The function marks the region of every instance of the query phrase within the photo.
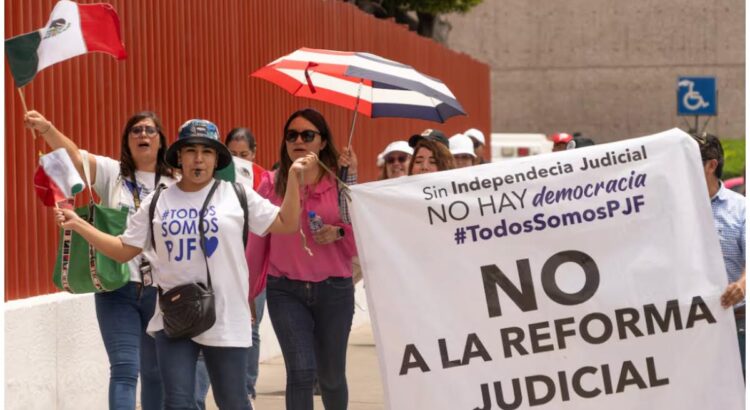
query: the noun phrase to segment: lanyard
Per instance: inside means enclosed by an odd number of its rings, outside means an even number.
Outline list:
[[[140,200],[138,187],[137,182],[135,178],[135,174],[134,173],[131,177],[131,182],[133,185],[133,192],[132,190],[135,209],[138,210],[140,206]],[[157,171],[155,177],[154,189],[158,186],[160,178],[160,175]]]
[[[141,256],[141,260],[139,266],[139,271],[141,278],[141,285],[138,289],[138,300],[141,296],[143,286],[150,286],[153,282],[151,271],[151,264],[145,257]],[[131,181],[133,185],[133,191],[132,191],[135,209],[138,210],[141,204],[137,182],[135,178],[135,172],[131,177]],[[159,185],[160,175],[157,171],[155,177],[154,190]]]

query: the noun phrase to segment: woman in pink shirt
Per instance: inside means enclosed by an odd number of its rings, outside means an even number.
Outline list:
[[[354,308],[354,290],[352,282],[352,258],[356,253],[351,225],[343,222],[340,214],[337,182],[320,166],[314,171],[305,173],[301,182],[302,214],[300,233],[281,235],[273,234],[262,237],[251,235],[248,252],[253,297],[262,290],[264,276],[267,281],[267,301],[269,314],[283,353],[287,372],[286,409],[313,410],[313,383],[317,373],[326,410],[347,409],[348,391],[345,373],[346,352]],[[285,124],[280,150],[280,166],[278,171],[263,173],[258,193],[275,204],[282,202],[292,162],[310,152],[317,154],[321,162],[334,172],[338,170],[338,155],[325,119],[319,112],[308,108],[293,113]],[[322,218],[323,227],[313,234],[310,229],[307,215],[312,211]],[[352,163],[349,173],[357,173]]]

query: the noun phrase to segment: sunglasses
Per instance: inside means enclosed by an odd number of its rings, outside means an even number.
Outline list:
[[[401,155],[399,156],[390,156],[386,158],[386,163],[389,164],[394,164],[395,162],[404,163],[408,160],[408,156],[406,155]]]
[[[144,131],[147,135],[151,137],[157,134],[157,132],[158,132],[156,128],[152,126],[136,126],[131,128],[130,133],[135,136],[141,135]]]
[[[301,136],[304,143],[308,143],[313,141],[316,135],[322,135],[320,132],[312,130],[305,130],[301,131],[291,130],[287,130],[285,133],[285,140],[290,143],[297,141],[298,137]]]

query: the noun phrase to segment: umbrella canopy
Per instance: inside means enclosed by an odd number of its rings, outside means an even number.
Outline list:
[[[368,53],[301,48],[274,61],[253,73],[252,76],[264,79],[280,86],[293,95],[327,102],[353,110],[373,118],[382,117],[395,117],[421,119],[442,122],[455,115],[465,115],[464,110],[453,94],[443,82],[423,74],[409,66]]]

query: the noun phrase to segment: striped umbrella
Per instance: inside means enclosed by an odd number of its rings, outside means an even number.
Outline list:
[[[465,115],[463,108],[446,85],[439,80],[422,74],[410,66],[367,53],[301,48],[283,57],[254,72],[252,76],[264,79],[280,86],[293,95],[328,102],[354,111],[348,142],[349,147],[351,144],[358,112],[373,118],[382,117],[395,117],[421,119],[442,122],[455,115]],[[345,181],[348,169],[342,166],[339,178]]]
[[[421,119],[442,122],[455,115],[465,115],[463,108],[445,84],[439,80],[421,73],[409,66],[368,53],[339,51],[305,48],[301,48],[276,60],[254,72],[252,76],[264,79],[280,86],[293,95],[327,102],[353,110],[360,113],[372,118],[383,117],[395,117]]]

